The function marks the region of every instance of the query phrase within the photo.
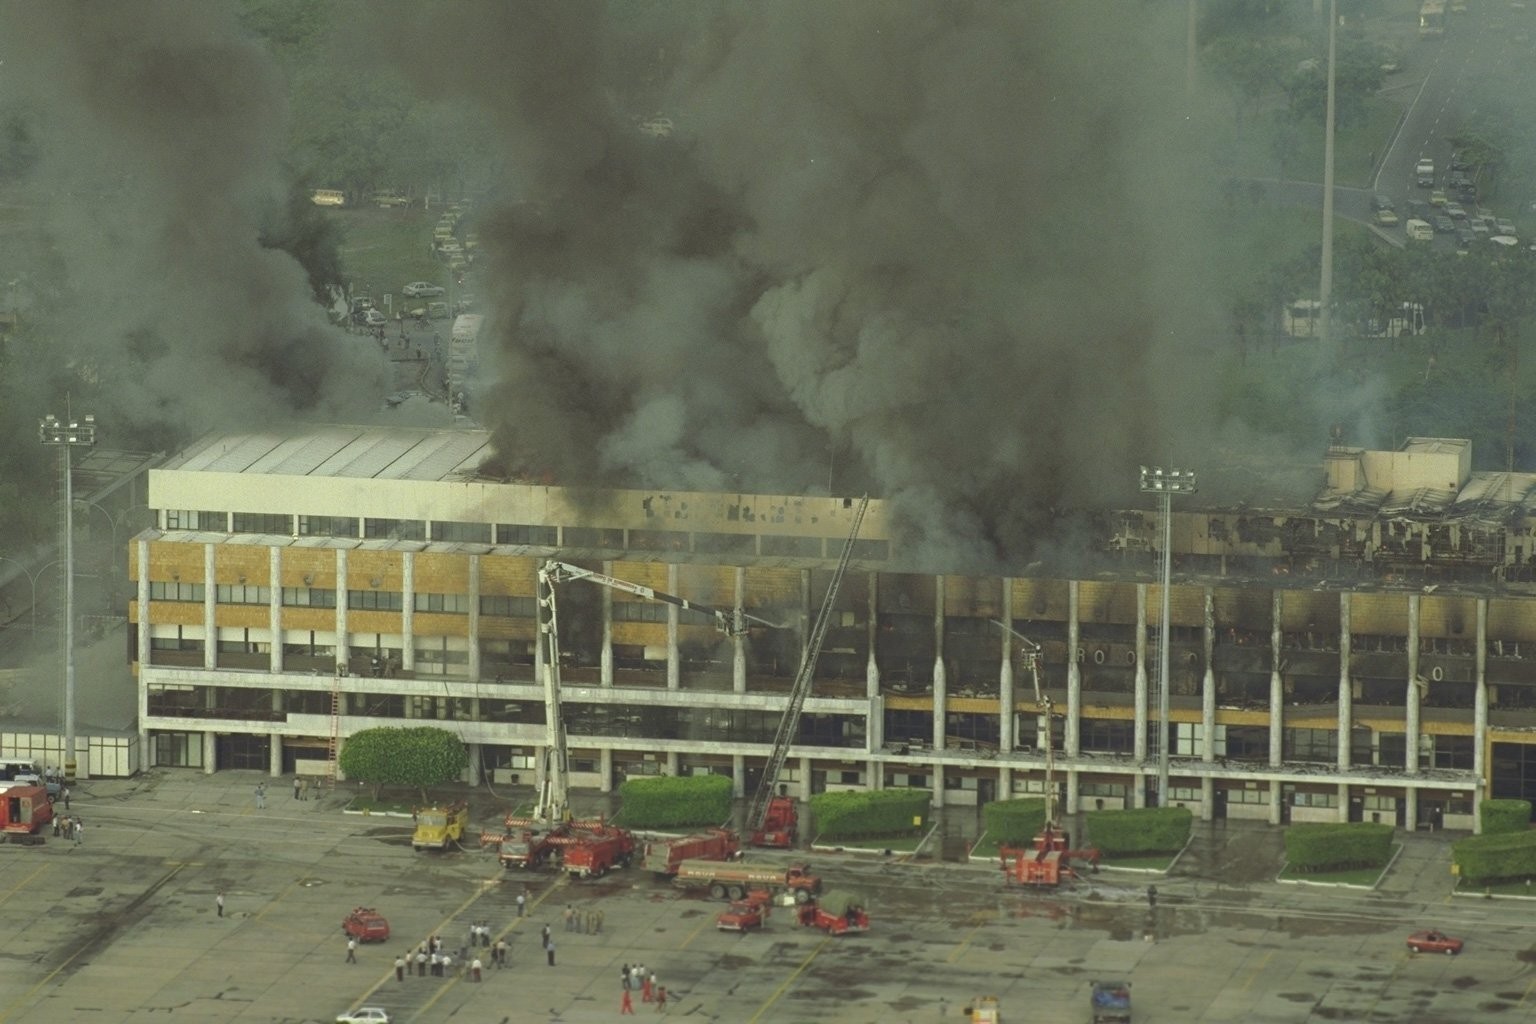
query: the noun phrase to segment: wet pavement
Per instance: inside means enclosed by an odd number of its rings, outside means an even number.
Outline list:
[[[55,1024],[62,1021],[327,1022],[354,1005],[380,1005],[404,1022],[598,1021],[619,1016],[621,966],[643,960],[670,992],[666,1014],[719,1022],[869,1021],[882,1023],[959,1021],[961,1007],[976,994],[996,994],[1006,1018],[1086,1019],[1088,982],[1111,975],[1132,979],[1137,1022],[1413,1021],[1419,1024],[1536,1020],[1529,902],[1451,899],[1448,835],[1401,834],[1402,853],[1378,892],[1277,884],[1282,833],[1251,823],[1198,824],[1191,848],[1167,877],[1106,870],[1059,892],[1004,890],[993,865],[820,853],[804,854],[832,888],[860,891],[870,904],[872,931],[838,939],[794,926],[790,912],[779,908],[762,934],[724,933],[712,927],[720,905],[634,870],[579,884],[550,873],[507,875],[477,847],[444,855],[411,851],[408,819],[342,814],[351,790],[295,802],[284,780],[271,780],[266,811],[253,807],[257,773],[155,771],[135,779],[84,782],[72,807],[87,823],[81,847],[51,839],[41,848],[0,846],[9,861],[0,906],[10,927],[0,943],[0,1024]],[[434,933],[456,952],[479,920],[513,947],[509,969],[485,966],[480,983],[462,977],[394,979],[393,960]],[[357,964],[346,964],[340,918],[357,905],[375,906],[391,920],[391,940],[359,949]],[[1463,957],[1412,956],[1403,947],[1407,931],[1432,925],[1468,938]],[[517,793],[473,792],[475,824],[493,825]],[[560,913],[568,903],[583,914],[604,913],[602,934],[565,933]],[[948,831],[971,832],[974,809],[946,809]],[[537,936],[546,922],[554,929],[556,964],[549,967]],[[612,801],[578,792],[577,812],[604,810]],[[514,899],[527,883],[531,915],[517,919]],[[1155,911],[1144,899],[1149,880],[1160,890]],[[218,918],[214,898],[223,891],[227,916]],[[639,1014],[659,1015],[636,998]]]

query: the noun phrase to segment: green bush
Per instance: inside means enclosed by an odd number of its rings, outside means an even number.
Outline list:
[[[1452,861],[1460,877],[1471,883],[1480,884],[1536,878],[1536,832],[1528,829],[1522,832],[1475,836],[1459,841],[1452,846]]]
[[[1028,846],[1044,826],[1046,815],[1045,800],[1041,797],[988,802],[983,807],[983,820],[987,837],[1001,846]]]
[[[1193,816],[1187,807],[1164,807],[1086,813],[1088,840],[1105,855],[1173,854],[1183,848],[1190,836]]]
[[[418,789],[422,803],[428,802],[426,788],[459,779],[469,764],[468,753],[462,741],[456,734],[437,727],[380,727],[361,730],[346,738],[338,758],[339,767],[347,778],[370,784],[376,800],[383,786],[409,786]]]
[[[1293,825],[1285,829],[1285,845],[1287,861],[1291,867],[1302,872],[1349,870],[1383,866],[1390,859],[1394,830],[1392,825],[1370,823],[1310,823]]]
[[[874,791],[821,793],[811,798],[811,806],[819,836],[825,839],[856,839],[914,834],[927,827],[931,798],[931,791],[924,789],[899,788]]]
[[[1530,829],[1532,812],[1532,805],[1530,801],[1517,799],[1490,799],[1481,801],[1482,835],[1490,835],[1523,832]]]
[[[660,828],[720,825],[730,821],[732,814],[733,781],[725,775],[700,775],[690,777],[650,776],[628,779],[619,787],[622,801],[620,816],[624,824],[631,828]]]

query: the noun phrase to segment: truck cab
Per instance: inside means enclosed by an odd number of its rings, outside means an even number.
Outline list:
[[[458,843],[462,838],[468,822],[468,810],[466,802],[460,801],[444,806],[436,806],[418,809],[416,813],[416,824],[412,839],[412,848],[418,851],[428,848],[446,850],[450,843]]]

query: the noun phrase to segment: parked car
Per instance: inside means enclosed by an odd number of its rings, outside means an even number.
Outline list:
[[[1383,194],[1376,194],[1373,198],[1373,209],[1377,211],[1391,210],[1394,204],[1391,197]]]
[[[439,297],[444,295],[446,290],[441,286],[425,281],[415,281],[404,286],[402,291],[405,296],[414,298],[421,297]]]
[[[343,919],[342,928],[345,933],[362,943],[387,941],[390,935],[390,930],[387,920],[373,908],[365,907],[357,907]]]
[[[409,199],[397,191],[391,190],[382,190],[374,193],[372,199],[375,205],[381,208],[403,207],[409,205]]]
[[[1378,225],[1385,226],[1396,226],[1399,222],[1399,217],[1394,211],[1389,209],[1379,209],[1375,215],[1375,221]]]
[[[337,1024],[390,1024],[391,1018],[386,1009],[379,1007],[369,1007],[365,1006],[354,1009],[335,1018]]]
[[[1445,213],[1452,218],[1456,220],[1466,220],[1468,216],[1467,211],[1458,203],[1447,203],[1445,207]]]
[[[1496,233],[1501,235],[1518,236],[1517,226],[1513,222],[1505,218],[1495,218]]]
[[[355,322],[370,329],[382,327],[388,323],[388,319],[383,312],[377,309],[369,309],[354,317]]]
[[[1432,223],[1436,232],[1449,234],[1454,233],[1456,229],[1454,220],[1443,213],[1434,216]]]
[[[1413,952],[1432,952],[1453,955],[1459,954],[1464,946],[1464,941],[1434,930],[1412,932],[1407,940],[1407,948]]]
[[[1444,190],[1436,189],[1431,192],[1430,199],[1430,203],[1435,206],[1445,206],[1448,202],[1447,194]]]

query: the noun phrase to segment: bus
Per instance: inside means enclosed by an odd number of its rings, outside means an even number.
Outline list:
[[[1446,0],[1423,0],[1420,10],[1419,23],[1419,33],[1421,38],[1444,35],[1446,22]]]
[[[314,189],[312,193],[311,200],[314,205],[341,207],[345,205],[345,194],[342,190],[326,189]]]
[[[32,781],[40,777],[40,770],[35,760],[29,758],[7,757],[0,757],[0,781],[14,781],[21,779]]]

